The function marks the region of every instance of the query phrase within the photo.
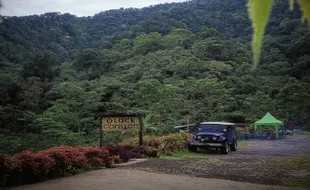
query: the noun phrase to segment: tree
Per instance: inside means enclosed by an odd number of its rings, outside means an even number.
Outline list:
[[[100,51],[99,51],[95,49],[85,49],[80,53],[75,61],[74,60],[73,66],[78,70],[82,70],[95,69],[93,70],[99,69],[102,60],[100,59],[102,58],[101,55]]]
[[[227,44],[227,42],[221,39],[217,38],[208,38],[204,40],[196,43],[195,44],[193,47],[193,54],[202,59],[207,60],[213,60],[226,61],[231,59],[231,52]]]
[[[144,55],[150,52],[152,52],[162,49],[160,42],[161,35],[157,32],[153,32],[149,34],[142,34],[137,37],[134,41],[134,45],[133,49],[136,54],[142,54]]]
[[[299,126],[305,125],[305,123],[301,123],[302,119],[307,118],[310,110],[310,105],[308,101],[307,101],[310,97],[310,91],[307,83],[297,81],[295,78],[290,78],[287,84],[281,88],[281,89],[277,98],[279,99],[279,103],[281,104],[281,110],[283,115],[287,118],[296,118],[297,122]]]
[[[40,115],[36,121],[41,128],[42,129],[42,133],[54,138],[58,138],[63,139],[66,144],[76,144],[83,143],[84,137],[92,133],[97,124],[94,117],[96,111],[100,105],[100,97],[97,92],[92,90],[88,91],[84,89],[82,84],[78,83],[68,82],[64,82],[59,84],[56,88],[60,96],[53,104],[53,106],[48,109],[41,115]],[[70,142],[66,142],[67,139]]]
[[[179,28],[174,30],[169,34],[165,35],[162,39],[163,46],[168,49],[170,49],[174,48],[178,46],[184,47],[184,48],[188,49],[192,46],[194,39],[195,35],[190,31],[186,29],[183,29]]]
[[[24,86],[23,93],[22,97],[24,101],[24,106],[25,106],[29,109],[35,111],[39,109],[39,103],[41,102],[41,98],[43,93],[43,85],[40,79],[40,78],[35,77],[31,77],[27,79],[27,84]]]
[[[22,76],[26,79],[30,77],[37,77],[41,79],[41,81],[49,80],[50,82],[57,74],[56,70],[54,70],[55,66],[59,65],[59,63],[56,57],[56,55],[47,53],[43,53],[45,54],[37,54],[33,60],[28,62],[23,65]]]

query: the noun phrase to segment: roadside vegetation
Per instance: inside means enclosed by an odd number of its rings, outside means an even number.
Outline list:
[[[294,134],[303,135],[307,135],[305,136],[310,137],[310,132],[308,131],[296,131],[298,132],[294,132]]]
[[[111,168],[116,163],[128,162],[132,158],[137,158],[158,157],[157,151],[153,150],[148,147],[113,146],[109,146],[101,148],[95,147],[80,147],[60,146],[37,152],[25,151],[12,156],[3,154],[0,154],[0,187],[4,187],[34,183],[50,179],[72,175],[96,169],[100,169],[106,167]]]
[[[289,10],[288,0],[281,0],[274,4],[262,47],[260,65],[253,71],[251,44],[252,25],[247,10],[247,0],[227,0],[223,1],[213,0],[194,0],[189,2],[158,5],[142,9],[133,9],[115,10],[98,13],[92,17],[78,17],[69,14],[49,13],[24,17],[4,17],[0,26],[0,153],[15,154],[25,150],[38,151],[65,144],[71,146],[97,146],[99,137],[99,120],[94,118],[99,112],[146,112],[148,126],[144,131],[146,135],[161,136],[176,132],[172,126],[186,124],[186,117],[190,116],[190,123],[207,120],[252,123],[269,111],[281,121],[295,121],[300,127],[309,125],[309,97],[310,93],[309,66],[309,26],[300,22],[302,13],[297,5],[293,12]],[[132,133],[106,132],[102,139],[105,145],[116,144],[137,134]]]

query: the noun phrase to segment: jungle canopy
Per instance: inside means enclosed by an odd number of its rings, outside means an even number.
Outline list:
[[[274,126],[276,131],[277,136],[278,134],[278,130],[279,130],[278,126],[283,126],[283,122],[278,120],[268,112],[263,118],[255,122],[254,125],[255,131],[257,130],[257,126]]]

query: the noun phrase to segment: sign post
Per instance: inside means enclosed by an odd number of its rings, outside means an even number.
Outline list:
[[[142,117],[139,117],[139,121],[140,125],[139,130],[139,146],[142,146],[143,144],[143,124]]]
[[[104,113],[100,114],[100,146],[101,148],[103,144],[102,141],[103,133],[107,131],[113,131],[138,132],[139,138],[139,145],[142,146],[143,144],[143,123],[142,119],[145,117],[145,113]]]
[[[190,117],[189,119],[190,116],[188,114],[187,119],[187,132],[188,134],[190,130],[189,129],[189,124],[190,126],[189,121]]]
[[[102,139],[103,135],[102,126],[102,116],[100,119],[100,128],[99,126],[100,132],[100,140],[99,145],[100,143],[99,147],[102,148],[103,144]]]

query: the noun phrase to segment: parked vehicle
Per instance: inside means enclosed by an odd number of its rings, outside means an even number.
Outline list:
[[[202,122],[197,125],[197,131],[193,137],[191,139],[188,145],[188,149],[192,152],[196,152],[199,148],[215,148],[220,149],[221,153],[224,154],[228,154],[230,150],[231,151],[237,151],[237,135],[235,129],[235,124],[231,123],[223,122]]]
[[[291,130],[285,129],[284,131],[284,135],[293,135],[293,132]],[[279,134],[282,134],[282,129],[280,129],[279,132]]]

